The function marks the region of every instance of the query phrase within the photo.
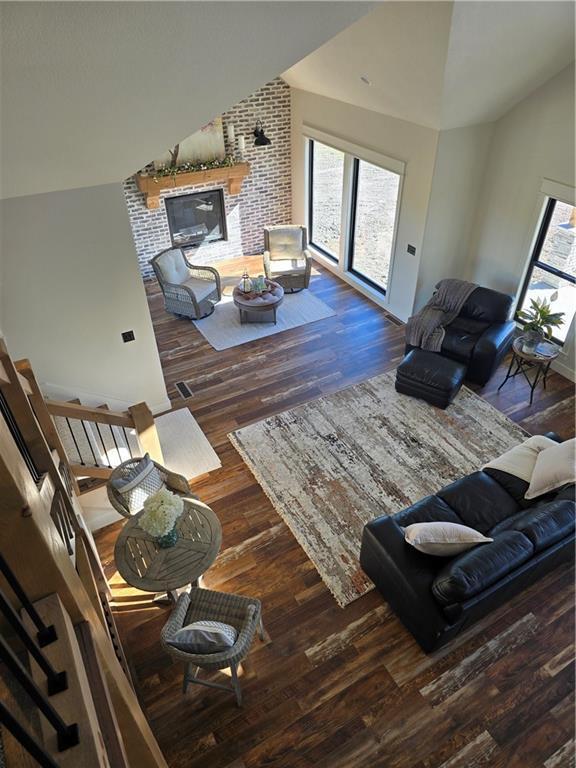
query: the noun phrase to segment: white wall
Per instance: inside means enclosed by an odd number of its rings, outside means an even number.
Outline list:
[[[439,136],[434,173],[418,278],[415,309],[419,310],[431,296],[436,283],[442,278],[451,277],[471,279],[471,266],[469,262],[469,242],[480,195],[493,129],[493,123],[469,127],[442,131]]]
[[[360,2],[47,2],[1,3],[0,8],[1,91],[2,113],[0,197],[10,197],[113,183],[126,177],[273,78],[368,11],[373,6]]]
[[[144,400],[155,410],[170,407],[167,396],[143,285],[140,277],[121,183],[4,200],[0,204],[1,244],[3,267],[2,315],[0,322],[12,358],[28,357],[43,388],[53,395],[79,396],[85,403],[106,402],[112,407],[122,407]],[[126,344],[121,341],[121,332],[134,329],[136,340]]]
[[[549,179],[570,186],[575,186],[575,126],[574,71],[572,66],[566,69],[519,104],[496,123],[480,202],[471,241],[471,275],[473,280],[483,285],[515,294],[520,290],[530,255],[530,248],[538,220],[539,209],[543,201],[540,191],[543,179]],[[574,326],[567,338],[564,352],[558,361],[558,371],[574,376]]]
[[[302,136],[303,123],[371,150],[402,161],[406,164],[393,267],[385,304],[392,314],[404,320],[412,313],[418,271],[433,173],[438,131],[300,90],[292,90],[292,125],[293,147],[292,151],[293,219],[297,223],[306,223],[305,182],[305,142]],[[406,250],[408,243],[417,247],[416,256],[411,256]]]

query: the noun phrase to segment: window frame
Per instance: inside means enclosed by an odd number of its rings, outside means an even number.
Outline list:
[[[397,233],[403,175],[379,165],[362,159],[357,156],[353,156],[350,202],[350,211],[348,231],[347,264],[347,271],[370,287],[386,297],[392,272]],[[398,192],[396,200],[393,235],[391,247],[387,287],[383,287],[361,272],[354,268],[354,256],[359,182],[360,166],[361,162],[377,167],[388,172],[393,173],[399,177]]]
[[[515,318],[517,323],[524,327],[525,322],[518,317],[518,312],[521,311],[530,283],[534,269],[537,268],[566,280],[576,286],[576,277],[575,277],[539,260],[539,258],[547,236],[550,224],[557,202],[563,202],[565,201],[547,194],[534,243],[528,264],[516,308]],[[552,335],[552,341],[563,348],[565,342]]]
[[[334,254],[314,241],[314,217],[313,213],[314,201],[314,146],[317,140],[309,137],[308,142],[308,153],[307,157],[308,167],[308,220],[309,244],[316,250],[336,264],[339,262],[339,254]],[[336,150],[342,153],[345,163],[345,153],[340,150]],[[340,231],[340,240],[344,232]],[[342,208],[344,205],[344,198],[342,198]]]
[[[382,297],[388,304],[390,299],[390,288],[393,275],[400,218],[406,162],[395,159],[329,134],[310,126],[305,125],[303,131],[305,142],[305,159],[306,205],[307,223],[309,235],[309,245],[319,256],[327,259],[330,264],[334,264],[344,275],[348,275],[358,286],[362,285],[373,294]],[[353,260],[357,205],[358,181],[361,161],[399,176],[387,286],[383,287],[353,268]],[[340,244],[339,254],[334,254],[314,241],[314,146],[316,142],[342,153],[344,160],[344,168],[342,186]]]

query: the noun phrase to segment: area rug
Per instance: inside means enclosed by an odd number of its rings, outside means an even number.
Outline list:
[[[484,400],[463,387],[452,405],[443,412],[422,401],[397,393],[394,388],[395,370],[240,429],[228,436],[312,562],[339,605],[343,607],[372,589],[373,585],[360,569],[359,558],[363,524],[378,516],[393,514],[458,478],[479,469],[490,460],[526,438],[525,432]]]
[[[225,292],[220,303],[217,304],[212,315],[193,323],[215,350],[222,350],[243,344],[332,316],[337,314],[309,290],[304,290],[298,293],[286,294],[282,303],[277,309],[277,322],[254,322],[240,323],[239,310],[234,304],[232,296]]]

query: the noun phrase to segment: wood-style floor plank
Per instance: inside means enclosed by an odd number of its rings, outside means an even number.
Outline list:
[[[340,610],[312,565],[226,437],[229,432],[265,417],[351,385],[395,367],[403,357],[403,325],[329,273],[317,267],[310,289],[337,312],[333,317],[228,350],[214,351],[192,324],[165,314],[157,284],[146,286],[168,392],[174,406],[188,405],[221,459],[223,468],[195,480],[193,490],[214,509],[223,524],[222,552],[204,579],[207,587],[260,597],[268,636],[264,644],[257,639],[241,670],[245,704],[240,710],[227,693],[191,686],[186,697],[181,694],[181,668],[159,648],[159,633],[170,612],[123,583],[115,570],[113,548],[120,524],[99,531],[96,539],[113,591],[116,618],[126,651],[134,666],[140,699],[170,766],[174,768],[449,768],[493,767],[566,768],[574,763],[573,721],[574,591],[572,566],[561,566],[431,657],[424,654],[375,590]],[[497,393],[507,365],[506,360],[486,387],[473,389],[531,433],[554,430],[564,438],[574,437],[574,384],[557,374],[550,375],[547,391],[538,390],[532,408],[528,404],[528,385],[518,377]],[[184,401],[174,385],[184,380],[194,394]],[[251,271],[261,271],[257,262],[246,260]],[[232,274],[237,265],[223,265],[223,273]]]

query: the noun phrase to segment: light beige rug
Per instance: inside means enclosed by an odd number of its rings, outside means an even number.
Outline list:
[[[397,512],[459,477],[479,469],[488,461],[526,438],[525,432],[484,400],[466,388],[462,389],[453,404],[443,412],[422,401],[396,393],[394,388],[395,370],[329,396],[308,403],[236,431],[229,437],[285,522],[317,569],[324,582],[342,608],[374,587],[360,568],[359,559],[362,530],[365,523],[378,516]]]

